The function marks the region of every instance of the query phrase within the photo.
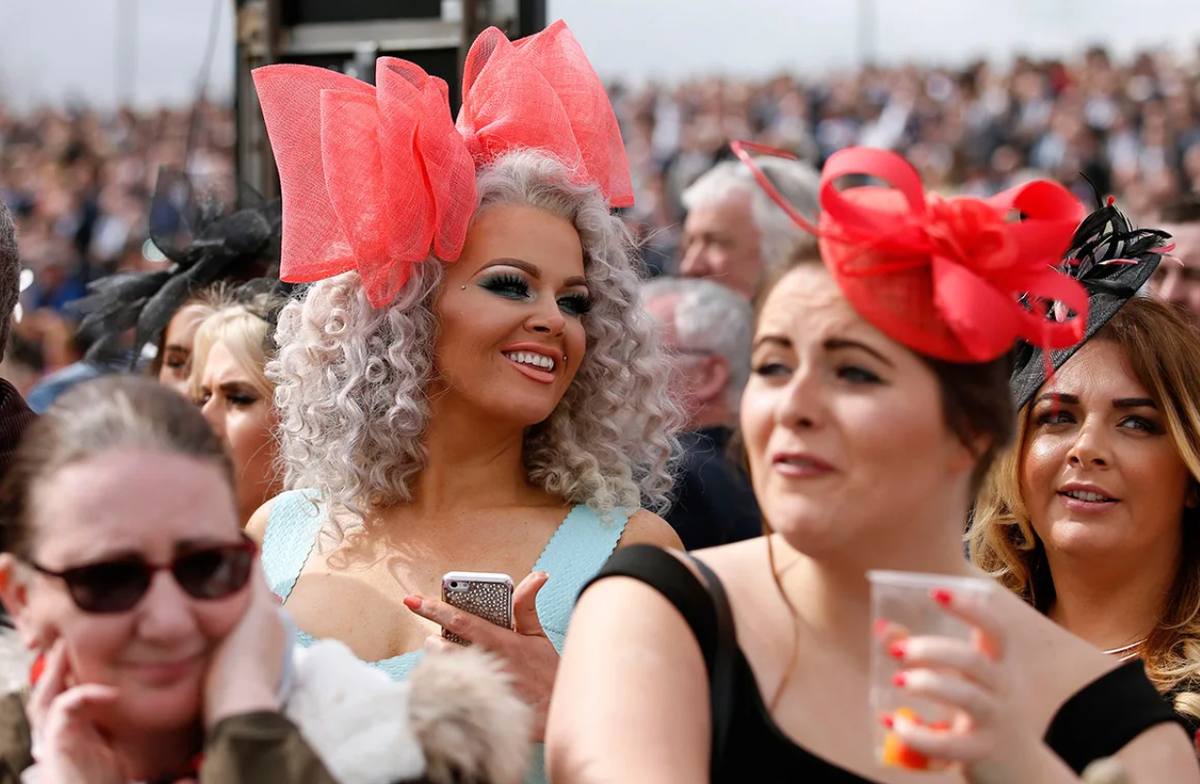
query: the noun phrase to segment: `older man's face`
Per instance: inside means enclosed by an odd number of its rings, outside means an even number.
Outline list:
[[[1169,254],[1179,261],[1168,258],[1161,262],[1154,279],[1154,291],[1160,298],[1187,306],[1195,316],[1200,317],[1200,222],[1184,224],[1164,225],[1162,229],[1170,233],[1176,248]]]
[[[685,223],[679,270],[680,276],[695,278],[711,278],[748,299],[755,297],[762,278],[764,266],[760,233],[753,218],[750,193],[734,192],[728,198],[716,203],[699,206],[689,211]]]

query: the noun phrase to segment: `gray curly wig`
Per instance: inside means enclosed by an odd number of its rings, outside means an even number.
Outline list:
[[[411,502],[414,479],[427,463],[422,439],[430,414],[427,393],[437,372],[434,357],[438,320],[433,308],[443,277],[443,262],[433,258],[415,266],[407,283],[387,309],[371,308],[357,272],[347,273],[313,284],[302,300],[292,302],[281,312],[276,337],[281,350],[266,370],[275,385],[286,487],[315,489],[327,499],[361,517],[380,509]],[[675,452],[679,414],[665,393],[667,363],[652,334],[652,321],[642,310],[630,235],[619,217],[610,214],[597,188],[572,184],[569,170],[556,160],[531,150],[508,153],[477,172],[478,213],[498,204],[532,207],[571,221],[581,237],[586,277],[594,305],[584,320],[587,352],[575,379],[550,418],[526,431],[525,460],[530,481],[569,503],[585,503],[603,515],[619,508],[665,509],[672,482],[668,463]]]

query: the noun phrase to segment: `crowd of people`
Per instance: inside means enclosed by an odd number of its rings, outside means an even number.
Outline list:
[[[517,46],[490,29],[470,49],[458,122],[449,122],[444,86],[412,63],[381,58],[373,86],[329,70],[281,64],[253,74],[282,185],[282,201],[242,200],[192,183],[229,177],[230,118],[209,105],[181,114],[51,117],[0,124],[0,566],[0,783],[249,782],[575,784],[803,780],[895,784],[924,769],[970,784],[1200,782],[1200,535],[1200,254],[1200,80],[1183,65],[1150,56],[1120,67],[1097,49],[1075,67],[1018,61],[1011,71],[869,70],[844,79],[607,90],[561,21]],[[882,614],[873,579],[885,573],[920,583],[910,622]],[[40,350],[46,377],[25,379],[14,369]]]

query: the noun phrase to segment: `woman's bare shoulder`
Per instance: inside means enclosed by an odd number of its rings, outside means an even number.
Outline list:
[[[618,549],[638,544],[644,544],[656,546],[665,549],[682,549],[682,543],[673,528],[661,517],[645,509],[639,509],[629,517],[622,535],[617,545]]]

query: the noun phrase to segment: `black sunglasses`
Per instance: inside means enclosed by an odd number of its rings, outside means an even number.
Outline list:
[[[247,540],[239,543],[200,549],[180,556],[168,565],[155,565],[137,557],[93,563],[60,571],[50,570],[32,562],[31,566],[42,574],[63,580],[74,603],[83,612],[101,614],[126,612],[134,608],[148,591],[154,574],[162,570],[170,571],[181,588],[190,596],[199,600],[215,600],[227,597],[243,589],[248,583],[257,548],[253,542]]]

